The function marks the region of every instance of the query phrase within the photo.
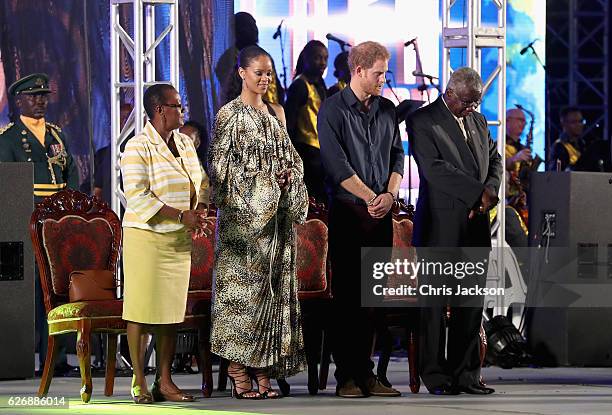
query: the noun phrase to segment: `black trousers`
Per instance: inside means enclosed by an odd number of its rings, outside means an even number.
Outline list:
[[[482,308],[466,307],[451,307],[447,344],[447,354],[445,358],[445,345],[446,333],[444,319],[447,307],[437,306],[421,308],[421,334],[419,344],[419,357],[421,378],[428,390],[432,390],[443,385],[450,386],[456,385],[463,386],[477,385],[480,377],[480,345],[479,334],[482,316]]]
[[[459,296],[452,294],[448,296],[420,296],[421,315],[420,322],[419,360],[421,377],[428,391],[443,386],[471,386],[478,385],[480,378],[480,335],[484,297],[476,295]],[[467,288],[486,285],[486,271],[485,274],[477,277],[466,277],[460,280],[452,276],[434,283],[438,276],[428,278],[420,277],[422,283],[434,286],[447,285],[455,293],[458,287]],[[485,261],[488,255],[489,248],[472,248],[468,257],[454,258],[455,261],[463,259],[472,262]],[[448,332],[446,332],[445,318],[447,310],[447,303],[450,307],[450,318],[448,322]],[[438,261],[446,256],[433,256],[426,259]]]
[[[390,212],[383,219],[375,219],[370,216],[366,206],[332,199],[329,215],[329,253],[331,262],[333,303],[332,310],[332,326],[330,332],[332,339],[332,352],[336,368],[335,376],[339,386],[352,379],[361,384],[373,374],[372,370],[374,366],[371,356],[376,320],[382,316],[372,308],[361,307],[361,247],[392,247],[393,232],[392,227],[392,217]]]
[[[302,143],[293,143],[303,162],[304,170],[304,179],[308,192],[309,196],[314,197],[318,202],[327,203],[327,196],[324,183],[325,176],[323,168],[321,163],[320,150],[312,146]]]

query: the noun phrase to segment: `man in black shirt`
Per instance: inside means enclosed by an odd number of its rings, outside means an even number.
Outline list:
[[[404,155],[393,103],[380,96],[388,67],[389,54],[385,47],[375,42],[365,42],[351,49],[349,61],[352,77],[348,87],[326,100],[320,109],[317,126],[321,151],[321,159],[326,175],[326,184],[330,202],[329,223],[329,250],[332,272],[332,290],[334,298],[334,313],[332,349],[336,365],[337,395],[342,397],[399,396],[400,392],[381,384],[372,372],[373,364],[370,358],[374,329],[373,310],[360,306],[361,247],[391,247],[393,236],[391,208],[398,193],[403,172]]]

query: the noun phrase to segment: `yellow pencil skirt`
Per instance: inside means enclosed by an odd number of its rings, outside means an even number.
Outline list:
[[[168,324],[179,323],[184,320],[191,265],[191,235],[184,230],[166,233],[160,233],[134,228],[123,228],[124,303],[123,308],[123,320],[148,324]]]

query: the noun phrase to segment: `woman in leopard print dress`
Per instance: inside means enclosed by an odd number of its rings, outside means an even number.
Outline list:
[[[264,102],[261,97],[267,90],[272,72],[271,57],[259,46],[250,46],[240,52],[237,74],[242,85],[242,90],[239,96],[221,108],[216,117],[214,133],[209,152],[209,165],[214,201],[217,207],[217,236],[215,257],[211,344],[213,352],[231,361],[229,374],[238,397],[255,399],[280,396],[270,386],[270,377],[288,377],[304,369],[305,361],[296,276],[294,223],[303,223],[307,215],[308,195],[303,180],[303,163],[292,145],[286,130],[284,112],[281,106]],[[246,368],[253,368],[258,379],[258,390],[253,390]]]

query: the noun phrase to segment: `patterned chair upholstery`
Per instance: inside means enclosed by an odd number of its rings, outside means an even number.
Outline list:
[[[326,384],[329,368],[329,342],[325,341],[325,318],[328,302],[332,298],[331,289],[331,269],[328,254],[328,243],[327,210],[324,204],[316,202],[314,198],[310,198],[308,215],[304,224],[295,225],[296,237],[296,272],[299,286],[298,297],[300,301],[303,323],[303,331],[308,373],[308,389],[310,394],[314,395]],[[286,380],[279,378],[278,383],[281,390],[285,395],[289,393],[290,387]]]
[[[53,376],[54,362],[57,352],[56,336],[69,332],[77,332],[77,352],[82,380],[81,397],[84,402],[89,402],[92,392],[90,335],[94,332],[108,333],[107,344],[105,396],[111,396],[113,392],[117,339],[118,334],[125,331],[126,325],[122,318],[122,300],[68,302],[69,274],[75,270],[107,270],[116,271],[122,238],[121,223],[116,214],[103,201],[72,190],[64,190],[44,199],[37,206],[30,220],[30,232],[40,277],[49,327],[48,349],[38,394],[43,397],[47,394]]]
[[[308,216],[304,224],[295,225],[297,239],[296,254],[297,273],[299,288],[298,296],[300,300],[317,299],[331,299],[331,271],[328,256],[328,241],[327,214],[324,205],[316,203],[311,197]]]
[[[180,326],[179,330],[198,331],[198,354],[196,355],[202,376],[201,390],[204,397],[210,397],[212,393],[212,365],[210,347],[210,337],[212,288],[216,225],[216,209],[211,206],[206,220],[205,235],[192,238],[192,255],[191,270],[186,308],[185,320]]]

